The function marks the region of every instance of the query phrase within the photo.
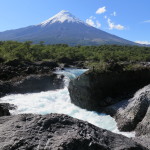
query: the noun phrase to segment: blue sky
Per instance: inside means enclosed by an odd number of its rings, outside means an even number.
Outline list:
[[[27,26],[37,24],[51,17],[57,13],[62,10],[67,10],[77,17],[86,22],[100,29],[110,33],[132,41],[139,41],[143,42],[150,43],[150,0],[0,0],[0,31],[8,30],[10,29],[14,29]]]

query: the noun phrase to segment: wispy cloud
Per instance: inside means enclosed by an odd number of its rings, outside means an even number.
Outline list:
[[[86,19],[86,23],[90,25],[91,26],[98,28],[102,27],[101,26],[101,24],[97,19],[96,21],[96,17],[92,16],[90,18]]]
[[[124,26],[120,24],[116,24],[112,22],[110,18],[108,18],[107,21],[108,25],[110,30],[115,29],[120,30],[124,30],[126,28]]]
[[[104,19],[107,19],[107,16],[105,14]]]
[[[112,16],[116,16],[118,14],[114,11],[111,15]]]
[[[146,20],[144,21],[142,22],[144,23],[150,23],[150,20]]]
[[[96,21],[96,27],[99,28],[101,27],[101,23],[98,21]]]
[[[137,43],[141,44],[150,45],[150,41],[134,41]]]
[[[105,6],[100,8],[96,11],[96,14],[101,14],[106,12],[106,7]]]

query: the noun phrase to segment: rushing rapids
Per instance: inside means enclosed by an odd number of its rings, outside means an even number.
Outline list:
[[[56,73],[65,75],[64,81],[65,85],[66,86],[62,89],[57,90],[53,91],[42,92],[38,93],[18,94],[9,95],[1,98],[1,102],[3,102],[13,104],[17,106],[17,110],[11,110],[11,113],[14,114],[32,113],[35,114],[46,114],[53,113],[66,114],[71,116],[75,118],[90,122],[91,123],[99,127],[109,130],[113,132],[122,134],[129,137],[133,137],[134,136],[134,132],[126,133],[128,132],[119,132],[116,123],[114,119],[108,115],[104,114],[101,114],[93,111],[89,111],[80,108],[71,103],[69,94],[68,89],[68,84],[70,80],[71,79],[75,78],[80,75],[86,71],[88,71],[85,69],[66,69],[63,71],[59,71]]]

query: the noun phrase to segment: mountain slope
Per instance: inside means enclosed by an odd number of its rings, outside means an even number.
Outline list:
[[[85,23],[74,16],[67,11],[62,11],[57,14],[51,18],[37,25],[35,25],[27,27],[14,30],[4,31],[6,32],[0,32],[0,40],[12,40],[23,41],[30,40],[36,43],[43,41],[48,44],[58,44],[62,43],[72,45],[79,45],[77,44],[84,45],[89,45],[110,44],[115,44],[136,45],[135,43],[121,38],[103,31],[93,27]]]

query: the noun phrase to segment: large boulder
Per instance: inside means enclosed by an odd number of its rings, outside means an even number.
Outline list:
[[[43,115],[23,114],[21,115],[4,117],[0,117],[0,150],[19,150],[23,149],[30,150],[35,150],[39,149],[48,150],[148,150],[130,139],[124,136],[115,134],[111,132],[97,127],[93,125],[86,122],[75,119],[66,115],[54,114]]]
[[[104,107],[111,105],[118,102],[121,99],[132,97],[133,93],[137,91],[137,90],[150,83],[150,69],[144,68],[142,69],[132,70],[128,70],[124,71],[122,70],[102,72],[94,71],[89,71],[83,74],[69,83],[69,91],[72,103],[83,108],[85,108],[91,110],[101,111]]]

